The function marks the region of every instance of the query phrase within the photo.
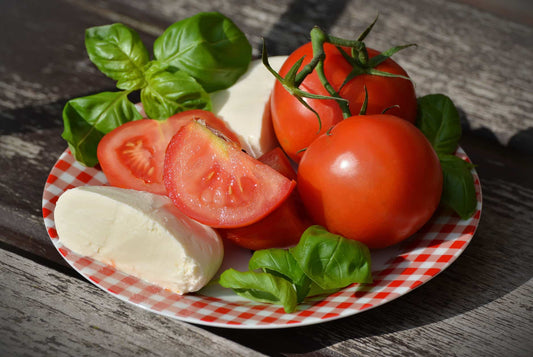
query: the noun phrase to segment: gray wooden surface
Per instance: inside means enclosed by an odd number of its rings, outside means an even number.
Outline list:
[[[0,163],[0,289],[0,355],[118,355],[254,355],[261,352],[268,355],[351,356],[529,356],[533,350],[533,120],[533,31],[529,4],[523,3],[521,17],[503,13],[492,2],[485,7],[481,1],[458,2],[430,0],[385,1],[339,0],[214,1],[180,0],[90,0],[5,0],[0,2]],[[113,83],[97,71],[85,55],[82,31],[91,26],[121,21],[138,30],[148,46],[171,23],[200,11],[219,10],[232,18],[248,35],[257,57],[264,36],[271,54],[286,54],[308,39],[309,28],[316,24],[341,37],[358,35],[379,11],[380,19],[367,43],[378,49],[412,41],[419,45],[397,54],[397,59],[413,77],[419,95],[440,91],[452,97],[461,111],[465,133],[461,145],[477,165],[482,184],[484,205],[479,230],[462,256],[435,279],[402,298],[359,315],[319,325],[280,330],[251,331],[195,326],[153,314],[122,302],[100,291],[69,269],[50,242],[41,217],[41,195],[48,172],[66,144],[60,137],[62,108],[67,99],[112,88]]]
[[[137,308],[119,300],[89,284],[80,284],[79,280],[51,269],[10,252],[0,251],[0,270],[2,274],[0,285],[0,309],[4,312],[1,332],[4,337],[0,346],[0,355],[5,356],[13,355],[86,356],[109,356],[113,355],[126,356],[159,355],[164,356],[179,355],[206,356],[257,356],[261,354],[213,334],[206,333],[194,325],[172,320]]]

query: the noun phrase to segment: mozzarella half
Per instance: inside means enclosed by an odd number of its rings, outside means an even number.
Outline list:
[[[197,291],[207,284],[220,267],[223,259],[223,247],[221,239],[214,230],[187,217],[178,210],[167,197],[139,191],[105,186],[84,186],[68,190],[58,199],[54,213],[55,222],[60,242],[73,251],[112,266],[121,271],[180,294]]]
[[[271,121],[269,99],[276,79],[266,68],[260,60],[253,60],[250,65],[248,71],[232,86],[225,90],[215,92],[211,96],[214,113],[228,125],[239,137],[242,147],[252,156],[256,158],[278,146]],[[274,70],[279,71],[287,56],[274,56],[269,58],[269,62]]]

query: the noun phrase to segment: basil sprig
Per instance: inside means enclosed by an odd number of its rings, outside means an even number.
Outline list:
[[[418,115],[416,125],[424,134],[428,138],[439,158],[443,174],[443,190],[441,198],[441,204],[452,209],[463,219],[468,219],[474,214],[477,204],[474,181],[471,172],[473,165],[454,155],[461,136],[461,126],[458,111],[450,98],[442,94],[431,94],[418,98]]]
[[[293,312],[300,303],[308,296],[333,293],[353,283],[372,283],[370,252],[364,244],[329,232],[323,227],[315,225],[308,228],[303,234],[298,244],[294,247],[287,250],[281,249],[268,249],[255,251],[249,263],[249,271],[241,272],[234,269],[229,269],[223,272],[219,279],[219,284],[224,287],[233,289],[236,294],[256,301],[282,305],[286,312]]]
[[[89,58],[102,73],[116,81],[117,92],[107,92],[74,99],[67,102],[63,111],[64,130],[62,136],[68,143],[72,153],[79,162],[87,166],[97,165],[96,149],[101,137],[126,122],[142,118],[128,98],[133,91],[140,90],[141,101],[148,117],[154,119],[165,119],[179,112],[192,109],[212,110],[209,92],[230,87],[246,71],[251,60],[251,46],[243,32],[228,18],[218,12],[208,12],[195,15],[171,25],[154,43],[154,60],[150,60],[150,56],[139,35],[132,29],[120,23],[90,28],[85,32],[85,45]]]

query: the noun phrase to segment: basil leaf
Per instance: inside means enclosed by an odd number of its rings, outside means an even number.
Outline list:
[[[182,71],[178,71],[174,73],[165,70],[165,66],[154,61],[146,71],[147,85],[141,91],[141,101],[148,117],[154,119],[166,119],[176,113],[192,109],[196,109],[211,110],[211,98],[203,88],[193,77]]]
[[[227,88],[234,84],[241,75],[246,71],[251,60],[252,48],[244,33],[228,18],[217,12],[204,12],[182,20],[168,27],[165,31],[154,43],[154,55],[157,60],[170,65],[191,75],[209,92]]]
[[[352,283],[367,283],[372,282],[371,269],[371,261],[369,249],[362,243],[354,240],[350,240],[338,235],[328,232],[325,228],[316,225],[310,227],[303,233],[298,245],[289,250],[307,276],[323,289],[328,290],[333,289],[342,288]]]
[[[310,297],[320,295],[329,295],[334,293],[340,290],[342,288],[324,289],[322,288],[314,282],[312,280],[311,282],[307,296]]]
[[[437,154],[453,154],[457,148],[459,140],[461,136],[461,126],[458,112],[454,104],[450,98],[441,94],[429,94],[418,99],[418,114],[416,124],[417,126],[429,140]]]
[[[144,65],[149,62],[149,53],[136,32],[122,24],[118,23],[116,24],[94,27],[87,29],[85,33],[85,46],[90,59],[96,65],[98,69],[109,77],[117,81],[117,88],[127,90],[141,89],[145,84],[143,70]]]
[[[219,279],[219,284],[224,287],[233,289],[234,292],[240,296],[256,301],[275,304],[282,305],[287,313],[293,312],[296,308],[297,302],[296,292],[292,284],[288,281],[280,277],[267,273],[247,271],[248,272],[241,272],[231,268],[222,273]]]
[[[66,140],[73,155],[77,161],[87,166],[93,166],[98,163],[97,154],[97,147],[100,140],[105,134],[124,123],[133,120],[142,119],[134,104],[127,99],[128,92],[105,92],[97,94],[73,99],[67,102],[63,110],[63,116],[64,130],[61,136]]]
[[[297,295],[297,301],[298,303],[302,302],[309,292],[311,280],[307,277],[291,254],[286,249],[277,249],[273,248],[269,249],[255,251],[249,262],[249,269],[252,270],[261,269],[270,274],[281,277],[291,282],[295,286]]]
[[[475,211],[477,206],[477,202],[474,181],[471,171],[473,165],[454,155],[439,155],[440,162],[443,173],[443,190],[441,198],[441,204],[451,208],[463,219],[467,219],[471,217]]]

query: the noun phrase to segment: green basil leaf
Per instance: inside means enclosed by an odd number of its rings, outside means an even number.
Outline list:
[[[302,302],[309,292],[311,280],[307,277],[294,258],[288,251],[289,250],[272,248],[273,249],[268,249],[255,251],[249,262],[249,269],[252,270],[261,269],[266,272],[276,276],[279,276],[291,282],[295,286],[297,295],[297,301],[298,303]]]
[[[352,283],[368,283],[372,282],[371,270],[371,259],[369,249],[362,243],[354,240],[350,240],[338,235],[328,232],[324,227],[314,225],[310,227],[303,233],[298,245],[289,250],[307,276],[323,289],[327,290],[341,288],[347,286]]]
[[[438,155],[443,173],[443,190],[441,198],[441,204],[451,208],[463,219],[469,219],[474,213],[477,206],[477,201],[474,180],[471,171],[473,165],[454,155]]]
[[[219,279],[219,284],[224,287],[233,289],[234,292],[240,296],[256,301],[275,304],[282,305],[287,313],[293,312],[296,308],[297,302],[296,291],[292,284],[286,280],[268,273],[247,271],[248,272],[241,272],[234,269],[228,269],[222,273]]]
[[[145,84],[143,70],[144,65],[149,62],[149,53],[136,32],[122,24],[118,23],[116,24],[94,27],[87,29],[85,35],[85,43],[88,55],[92,62],[96,65],[98,69],[109,77],[117,81],[117,86],[119,89],[130,90],[141,89]]]
[[[252,48],[244,33],[228,18],[218,12],[203,12],[175,23],[167,28],[161,36],[154,42],[154,55],[157,60],[170,65],[191,75],[209,92],[227,88],[234,84],[237,80],[247,69],[251,60]]]
[[[461,127],[459,114],[454,104],[450,98],[441,94],[431,94],[418,98],[418,113],[416,125],[421,130],[431,143],[437,154],[453,154],[457,148],[459,140],[461,136]]]
[[[310,297],[320,295],[329,295],[334,293],[340,290],[342,288],[324,289],[322,288],[314,282],[312,280],[311,282],[307,296]]]
[[[98,162],[96,153],[99,141],[104,135],[125,122],[142,118],[134,104],[127,99],[128,92],[104,92],[97,94],[73,99],[67,102],[63,110],[63,116],[64,130],[61,136],[66,140],[73,155],[77,161],[87,166],[95,166]]]
[[[195,109],[211,110],[211,99],[209,95],[195,79],[183,71],[178,71],[174,73],[164,70],[165,66],[155,62],[146,72],[147,85],[141,91],[141,101],[148,117],[154,119],[165,119],[179,112]]]

